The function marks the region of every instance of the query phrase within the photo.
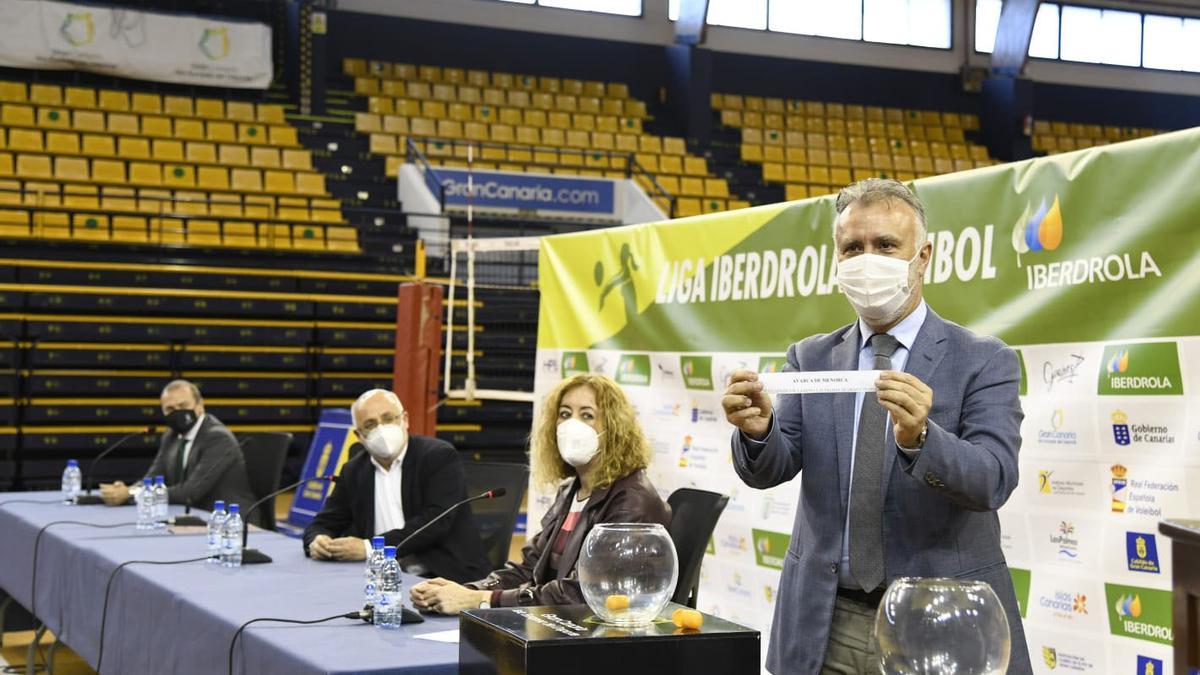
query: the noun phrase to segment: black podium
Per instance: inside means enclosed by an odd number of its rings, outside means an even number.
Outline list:
[[[1200,520],[1173,519],[1160,521],[1159,532],[1172,539],[1174,663],[1174,674],[1179,675],[1195,675],[1200,672]]]
[[[460,615],[459,675],[666,675],[670,674],[741,675],[760,671],[760,632],[706,614],[701,630],[678,629],[669,619],[638,628],[618,627],[600,622],[585,604],[561,607],[504,608],[466,611]],[[672,603],[661,613],[666,619],[680,606]]]

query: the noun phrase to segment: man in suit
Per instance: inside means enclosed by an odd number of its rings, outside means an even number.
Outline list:
[[[1015,353],[996,338],[978,336],[937,316],[922,299],[922,280],[931,255],[922,204],[901,182],[872,178],[848,186],[839,194],[834,228],[839,284],[860,319],[831,333],[812,336],[788,347],[786,371],[882,370],[875,392],[781,395],[774,406],[754,372],[736,371],[722,399],[727,418],[736,428],[731,442],[736,473],[751,487],[766,489],[801,475],[801,497],[777,595],[767,666],[773,674],[878,673],[873,633],[875,611],[889,582],[898,576],[947,577],[987,581],[1006,611],[1012,639],[1009,673],[1032,673],[1011,577],[1002,552],[997,511],[1017,486],[1020,437],[1019,369]]]
[[[216,500],[223,500],[228,504],[237,503],[247,508],[255,499],[249,483],[242,452],[234,436],[214,415],[206,414],[200,390],[191,381],[175,380],[166,385],[161,394],[160,401],[167,429],[162,436],[159,449],[147,474],[150,478],[162,474],[168,489],[169,503],[186,504],[210,510]],[[122,482],[100,485],[101,496],[108,505],[126,504],[130,496],[129,488]]]
[[[450,506],[467,497],[463,469],[454,446],[438,439],[408,434],[408,417],[399,400],[392,391],[377,389],[362,394],[352,406],[352,419],[366,452],[360,452],[344,464],[336,484],[322,508],[303,533],[305,554],[319,560],[364,560],[370,549],[370,537],[382,534],[387,545],[395,546]],[[461,582],[484,578],[491,569],[469,507],[465,505],[416,536],[396,551],[402,567],[408,573],[437,576]]]

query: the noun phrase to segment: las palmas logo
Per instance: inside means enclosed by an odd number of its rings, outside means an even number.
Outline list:
[[[201,52],[209,59],[214,61],[222,59],[228,56],[230,51],[230,41],[228,35],[228,30],[225,26],[218,28],[206,28],[202,36],[198,45]]]
[[[1021,255],[1028,253],[1037,253],[1047,250],[1053,251],[1059,247],[1063,238],[1063,220],[1059,198],[1056,193],[1049,207],[1044,196],[1037,209],[1031,212],[1031,204],[1027,204],[1021,216],[1014,226],[1012,234],[1012,244],[1018,255],[1018,267],[1021,263]]]
[[[59,31],[65,41],[76,48],[90,44],[94,38],[94,24],[91,12],[68,13],[59,28]]]

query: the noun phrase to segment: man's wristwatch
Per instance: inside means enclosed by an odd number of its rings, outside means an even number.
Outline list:
[[[478,609],[488,609],[492,608],[491,601],[490,603],[490,596],[489,599],[482,600],[478,605]]]
[[[923,449],[927,438],[928,424],[927,422],[923,427],[915,443],[912,447],[907,447],[897,442],[897,446],[904,450],[913,451]]]

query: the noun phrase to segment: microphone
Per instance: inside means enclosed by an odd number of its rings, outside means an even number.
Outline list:
[[[337,476],[329,475],[308,478],[304,478],[294,483],[281,488],[263,497],[251,505],[243,514],[244,522],[242,541],[242,564],[262,564],[274,562],[268,555],[256,549],[246,549],[250,521],[249,517],[256,509],[275,497],[285,492],[298,487],[311,480],[337,482]]]
[[[103,503],[103,499],[97,495],[92,495],[91,480],[94,476],[96,465],[109,454],[130,439],[136,436],[154,433],[155,429],[153,424],[146,427],[125,435],[110,445],[92,460],[89,466],[88,477],[82,483],[87,486],[85,494],[76,496],[75,503],[79,505],[94,505]]]
[[[208,522],[207,520],[199,517],[190,515],[192,506],[192,501],[190,497],[185,503],[185,510],[183,514],[175,516],[171,521],[172,526],[205,526]],[[240,449],[244,449],[247,444],[256,438],[253,436],[245,436],[238,444]]]
[[[405,545],[415,537],[441,519],[466,504],[476,501],[487,499],[499,498],[506,494],[506,489],[502,487],[492,489],[471,497],[464,499],[449,507],[412,533],[406,537],[396,546],[397,552]]]

